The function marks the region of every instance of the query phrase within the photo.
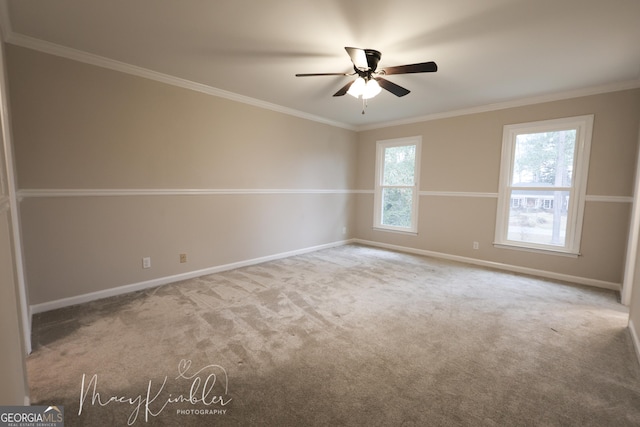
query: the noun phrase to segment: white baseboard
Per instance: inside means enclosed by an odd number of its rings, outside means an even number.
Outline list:
[[[352,243],[360,244],[404,252],[461,262],[476,265],[563,281],[619,291],[622,285],[616,283],[523,267],[449,254],[382,243],[359,239],[351,239],[272,255],[193,271],[131,284],[47,302],[29,306],[31,314],[35,314],[101,299],[133,292],[211,274],[279,259]]]
[[[632,319],[629,319],[628,326],[632,339],[632,340],[638,361],[640,364],[640,339],[638,335]]]
[[[131,284],[80,295],[65,298],[33,305],[30,306],[31,314],[35,314],[79,304],[124,294],[155,287],[210,274],[221,272],[274,260],[344,245],[353,242],[349,240],[345,240],[276,254],[267,256],[208,268],[150,280]]]
[[[377,247],[410,253],[455,261],[519,273],[542,277],[555,280],[565,281],[573,283],[618,291],[621,291],[621,284],[594,279],[575,276],[531,268],[483,260],[450,254],[407,247],[394,245],[359,239],[354,239],[353,242],[365,245]]]

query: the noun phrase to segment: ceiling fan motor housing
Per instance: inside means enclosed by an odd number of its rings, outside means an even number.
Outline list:
[[[372,49],[363,49],[364,53],[365,53],[368,66],[368,69],[362,69],[354,65],[354,69],[357,74],[364,79],[368,81],[372,78],[372,74],[374,73],[381,58],[381,54],[379,51]]]
[[[370,71],[374,72],[376,70],[378,63],[381,58],[381,54],[379,51],[371,49],[364,49],[369,67]]]

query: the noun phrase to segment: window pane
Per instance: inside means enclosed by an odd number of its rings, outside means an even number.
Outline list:
[[[382,191],[382,224],[384,225],[410,228],[411,224],[413,193],[413,188],[384,188]]]
[[[414,185],[415,151],[417,146],[413,145],[401,146],[389,147],[384,150],[384,155],[383,185]]]
[[[516,140],[512,181],[512,185],[535,186],[571,186],[576,134],[576,130],[567,130],[517,135]]]
[[[567,222],[567,211],[569,200],[569,191],[550,191],[546,192],[540,191],[513,190],[511,194],[507,239],[512,241],[561,246],[565,246]]]

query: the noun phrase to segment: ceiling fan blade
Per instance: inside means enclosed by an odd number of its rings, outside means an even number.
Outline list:
[[[384,68],[381,72],[387,75],[396,74],[421,73],[428,72],[436,72],[438,69],[436,62],[431,61],[427,62],[399,66]]]
[[[380,77],[376,77],[375,79],[379,84],[383,88],[397,96],[401,97],[406,95],[411,92],[405,88]]]
[[[361,70],[365,70],[369,69],[369,64],[367,60],[367,56],[364,49],[349,47],[345,47],[345,49],[349,55],[355,67]]]
[[[320,76],[351,76],[355,74],[356,73],[302,73],[294,75],[297,77]]]
[[[355,80],[348,83],[339,90],[333,95],[334,97],[341,96],[345,95],[348,91]]]

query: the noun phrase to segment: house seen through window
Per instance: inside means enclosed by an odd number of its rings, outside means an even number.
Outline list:
[[[577,254],[579,249],[580,233],[586,186],[586,179],[592,122],[592,116],[578,117],[506,126],[504,131],[502,164],[496,232],[496,243],[501,244]]]

